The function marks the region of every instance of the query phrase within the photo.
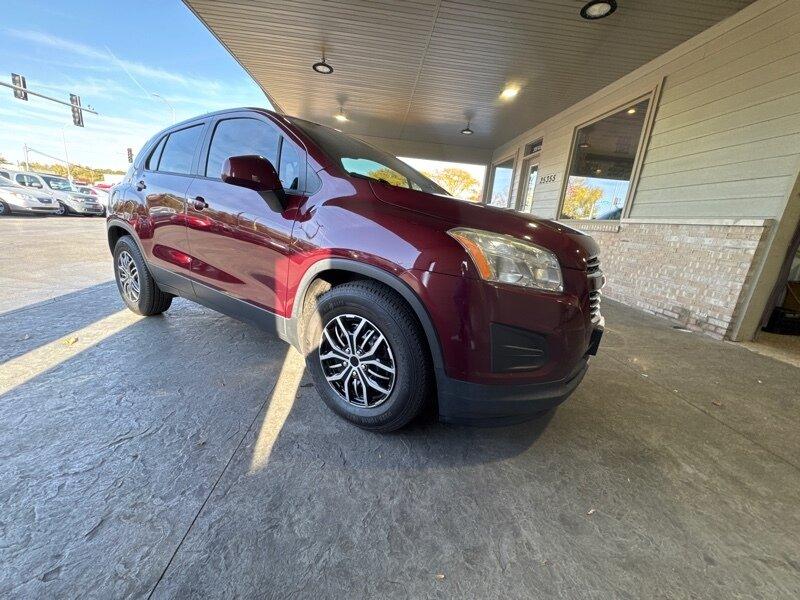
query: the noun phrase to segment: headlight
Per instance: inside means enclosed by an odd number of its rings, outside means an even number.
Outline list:
[[[507,235],[469,228],[454,228],[447,233],[458,241],[470,256],[481,277],[485,280],[557,292],[563,291],[563,282],[559,262],[553,253],[543,248]]]

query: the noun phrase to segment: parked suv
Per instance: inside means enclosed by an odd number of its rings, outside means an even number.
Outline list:
[[[139,153],[122,183],[113,189],[107,227],[119,291],[126,305],[137,314],[156,315],[168,309],[174,296],[181,296],[274,332],[301,351],[321,397],[334,412],[364,428],[387,431],[402,427],[432,401],[444,421],[501,424],[532,417],[564,401],[579,384],[604,330],[599,308],[602,280],[596,243],[589,237],[562,224],[456,200],[442,188],[396,158],[333,129],[260,109],[237,109],[202,116],[171,127],[152,138]]]
[[[75,214],[92,216],[93,215],[105,215],[105,209],[93,196],[79,193],[68,179],[56,175],[24,171],[13,171],[9,174],[15,182],[25,187],[31,188],[40,194],[45,194],[53,198],[59,207],[58,214],[62,215]]]

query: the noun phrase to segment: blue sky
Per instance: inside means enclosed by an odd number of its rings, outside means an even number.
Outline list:
[[[172,122],[172,113],[166,103],[150,95],[157,92],[173,105],[178,120],[229,106],[270,106],[262,91],[197,19],[179,0],[50,1],[4,0],[0,32],[0,79],[9,83],[12,71],[26,76],[28,88],[68,101],[70,93],[80,94],[83,106],[91,105],[101,116],[85,115],[85,129],[73,126],[69,107],[33,97],[27,102],[14,99],[12,90],[0,87],[0,155],[14,162],[23,158],[23,143],[50,155],[63,157],[62,125],[71,162],[97,167],[127,169],[126,148],[137,150],[149,137]],[[53,161],[31,154],[31,160]]]

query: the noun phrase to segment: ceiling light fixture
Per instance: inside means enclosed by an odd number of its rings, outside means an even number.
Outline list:
[[[470,121],[468,120],[466,127],[460,131],[460,134],[465,135],[471,135],[475,132],[470,128]]]
[[[338,113],[335,114],[334,117],[337,121],[342,122],[346,122],[349,120],[345,113],[344,114],[343,108],[340,107]]]
[[[510,100],[517,96],[520,90],[519,85],[513,84],[509,84],[501,91],[500,98],[504,100]]]
[[[586,3],[580,11],[580,16],[585,19],[590,20],[597,20],[608,16],[614,13],[617,8],[617,4],[616,0],[591,0],[590,2]]]
[[[326,62],[325,57],[324,51],[323,50],[321,61],[317,62],[312,65],[313,70],[318,73],[327,75],[333,73],[334,69],[330,64]]]
[[[628,115],[629,114],[634,114],[637,112],[635,107],[632,107],[627,110]]]

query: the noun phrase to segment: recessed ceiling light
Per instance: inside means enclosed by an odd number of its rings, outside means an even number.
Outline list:
[[[475,132],[470,128],[470,121],[468,121],[466,127],[459,132],[463,135],[471,135]]]
[[[588,20],[594,20],[606,17],[612,14],[617,8],[617,4],[616,0],[592,0],[584,5],[580,12],[581,17]]]
[[[520,90],[519,86],[515,84],[508,84],[503,90],[500,95],[500,98],[504,100],[510,100],[517,96]]]
[[[627,110],[628,115],[629,114],[632,114],[630,115],[637,113],[636,108],[632,107]]]
[[[340,108],[338,113],[335,114],[334,117],[337,121],[342,122],[346,122],[349,120],[342,108]]]
[[[331,74],[334,69],[330,64],[326,62],[324,52],[322,54],[321,61],[317,62],[312,65],[312,69],[316,72],[322,74]]]

